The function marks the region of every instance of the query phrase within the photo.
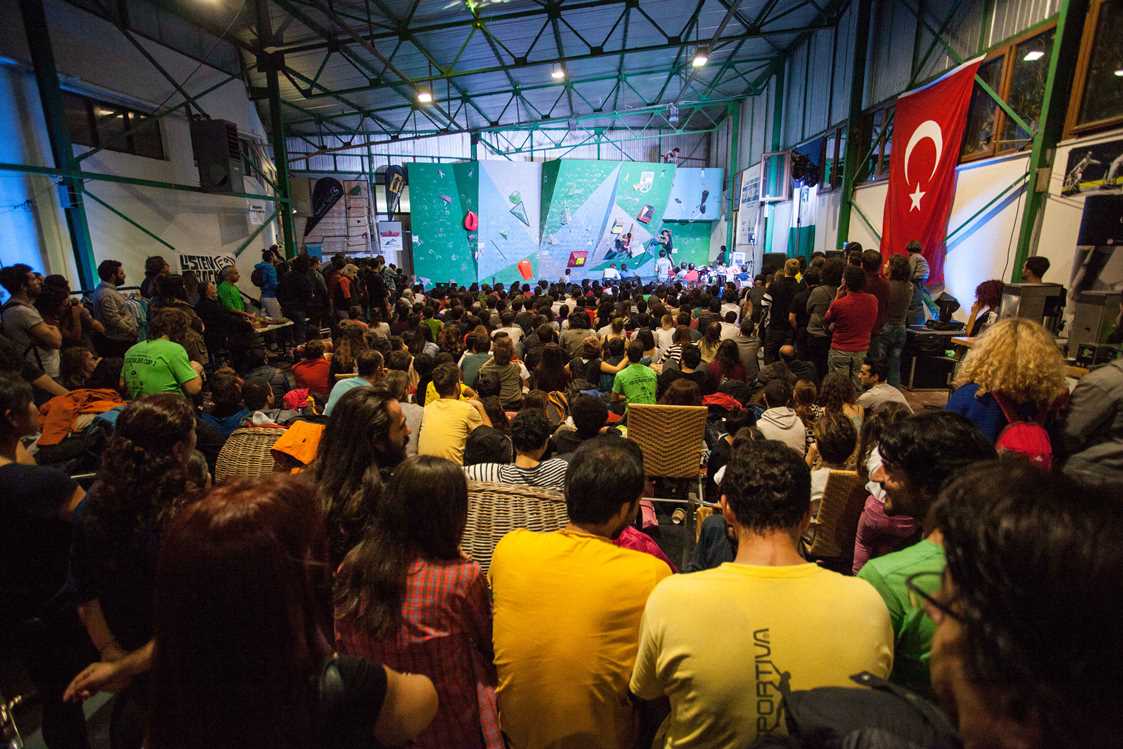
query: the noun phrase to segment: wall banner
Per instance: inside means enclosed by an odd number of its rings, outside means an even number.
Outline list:
[[[220,255],[184,254],[178,254],[178,273],[182,274],[187,271],[192,271],[197,278],[202,288],[209,282],[213,282],[217,285],[220,281],[218,274],[226,267],[235,264],[235,259],[233,255],[225,254]]]

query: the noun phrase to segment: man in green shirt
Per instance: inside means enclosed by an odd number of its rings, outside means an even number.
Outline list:
[[[612,393],[623,395],[628,404],[655,404],[658,376],[650,367],[640,363],[644,354],[643,344],[638,341],[632,341],[626,351],[629,365],[615,374]]]
[[[244,300],[236,284],[240,277],[239,271],[233,264],[222,269],[220,273],[222,280],[217,289],[220,303],[226,311],[247,318],[253,318],[250,314],[246,312]]]
[[[201,364],[189,360],[186,350],[182,345],[171,340],[185,335],[189,324],[186,314],[179,309],[165,308],[156,313],[149,324],[149,339],[135,344],[125,352],[121,378],[130,399],[161,393],[179,393],[188,396],[196,396],[202,389]]]
[[[996,458],[995,449],[980,431],[964,418],[949,412],[932,412],[908,417],[887,429],[877,444],[883,465],[871,474],[872,479],[881,483],[886,495],[885,510],[888,515],[912,516],[923,525],[924,538],[916,544],[869,561],[858,574],[877,590],[889,611],[895,637],[894,662],[889,680],[932,698],[929,661],[935,626],[918,601],[913,601],[905,584],[910,578],[920,590],[931,593],[939,589],[945,565],[942,535],[939,528],[928,526],[929,510],[944,485],[974,463]]]

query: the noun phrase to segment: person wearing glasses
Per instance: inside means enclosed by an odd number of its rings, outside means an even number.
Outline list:
[[[908,417],[884,431],[878,446],[883,464],[871,474],[871,479],[880,483],[885,491],[885,513],[889,516],[913,517],[923,527],[923,536],[919,542],[898,551],[870,560],[857,575],[874,586],[889,610],[894,632],[894,663],[889,680],[930,697],[929,661],[934,625],[921,607],[912,602],[906,584],[911,577],[927,573],[926,577],[918,577],[926,591],[934,590],[945,567],[942,531],[930,523],[929,510],[944,485],[974,463],[994,459],[996,455],[993,445],[978,429],[963,417],[947,412],[932,412]]]
[[[1119,513],[1118,496],[1077,485],[1057,474],[1047,474],[1019,459],[1002,459],[965,469],[942,493],[931,514],[940,531],[946,559],[945,573],[911,581],[910,590],[934,623],[931,658],[932,687],[948,714],[957,721],[964,746],[1002,749],[1069,746],[1100,747],[1119,746],[1119,717],[1123,712],[1123,648],[1119,647],[1118,607],[1123,591],[1119,571],[1123,566],[1123,513]]]

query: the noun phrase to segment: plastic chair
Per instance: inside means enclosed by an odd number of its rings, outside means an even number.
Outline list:
[[[469,481],[467,521],[461,545],[463,552],[479,563],[486,576],[496,544],[510,531],[521,528],[537,531],[553,531],[561,529],[569,522],[564,496],[556,491],[521,485],[498,484]]]
[[[803,540],[804,555],[810,560],[818,561],[828,568],[847,574],[851,568],[854,545],[858,524],[867,493],[856,471],[832,469],[816,514]]]
[[[271,452],[273,445],[286,430],[275,428],[250,427],[236,429],[222,446],[215,465],[215,482],[242,479],[259,479],[269,476],[274,470],[274,459]]]

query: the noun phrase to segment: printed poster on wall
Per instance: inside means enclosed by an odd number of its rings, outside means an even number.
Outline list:
[[[380,254],[386,258],[388,263],[397,263],[403,250],[403,240],[402,223],[398,221],[377,221],[378,245]]]
[[[208,282],[213,282],[217,285],[220,281],[218,274],[226,267],[235,264],[235,259],[233,255],[225,254],[216,255],[192,254],[179,253],[178,258],[178,273],[182,274],[187,271],[192,271],[197,278],[201,287],[205,287]]]

